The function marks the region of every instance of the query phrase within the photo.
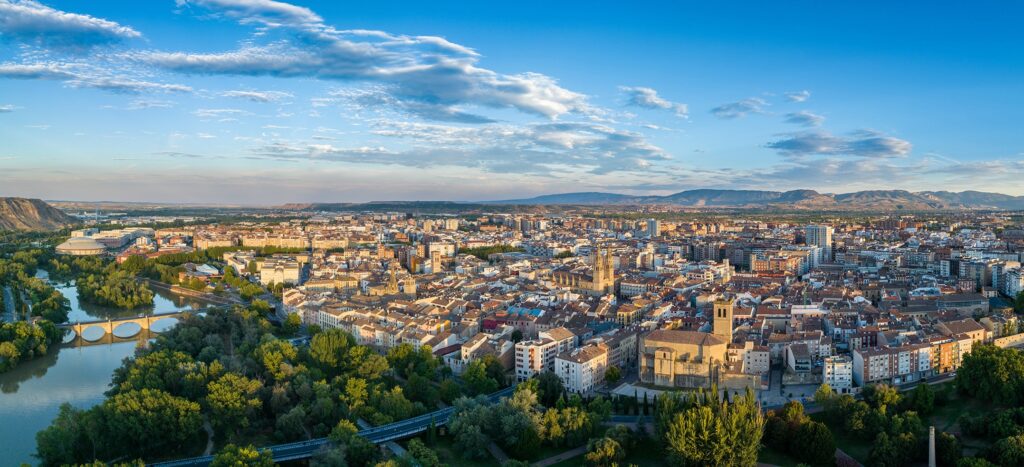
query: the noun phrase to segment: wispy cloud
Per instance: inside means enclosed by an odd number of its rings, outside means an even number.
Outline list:
[[[469,127],[385,120],[374,123],[373,134],[398,140],[405,140],[413,144],[411,149],[395,150],[380,146],[340,147],[322,143],[280,141],[258,147],[253,152],[257,156],[286,160],[302,160],[370,164],[396,164],[409,167],[424,167],[452,166],[494,173],[508,171],[523,174],[548,175],[554,173],[557,167],[578,169],[594,174],[605,174],[617,172],[643,172],[669,157],[662,149],[647,142],[642,135],[586,122],[543,123],[524,126],[502,125],[489,125]]]
[[[717,117],[724,119],[732,119],[744,117],[750,114],[759,114],[765,112],[764,108],[769,105],[766,101],[760,98],[752,97],[735,102],[724,104],[711,109],[711,113]]]
[[[810,91],[806,90],[802,90],[801,91],[787,92],[783,94],[789,102],[803,102],[809,99],[811,95]]]
[[[205,119],[209,119],[231,117],[246,115],[250,114],[249,112],[239,109],[233,109],[229,108],[225,109],[205,109],[198,109],[192,112],[195,116]]]
[[[587,96],[564,88],[553,78],[539,73],[503,74],[478,66],[479,56],[470,48],[434,36],[408,36],[368,30],[340,30],[326,24],[317,14],[306,8],[273,1],[196,0],[178,2],[185,6],[197,6],[236,20],[242,24],[286,30],[293,34],[293,39],[262,44],[255,43],[236,50],[217,53],[141,52],[130,55],[133,59],[167,70],[191,74],[291,77],[311,77],[325,80],[358,81],[385,85],[389,94],[387,102],[425,117],[446,120],[487,122],[491,119],[473,115],[460,106],[475,106],[494,108],[512,108],[531,114],[554,118],[569,113],[589,114],[595,110],[587,101]]]
[[[122,77],[115,77],[93,67],[79,64],[47,62],[25,64],[7,63],[0,64],[0,78],[21,79],[36,79],[62,81],[73,87],[80,87],[93,88],[119,93],[135,94],[146,92],[173,92],[188,93],[194,91],[188,85],[161,83]]]
[[[912,146],[908,141],[869,130],[862,130],[854,132],[846,136],[837,136],[821,130],[786,134],[782,139],[768,143],[766,147],[777,150],[780,154],[788,156],[808,156],[819,155],[852,156],[870,158],[902,157],[910,153]]]
[[[688,105],[670,101],[658,95],[657,91],[648,87],[637,87],[621,86],[620,89],[627,97],[627,105],[650,109],[672,110],[677,116],[686,117],[688,113]]]
[[[7,113],[12,112],[18,108],[16,106],[7,104],[8,105],[0,105],[0,113]]]
[[[54,48],[71,49],[84,49],[100,44],[141,37],[138,31],[111,21],[87,15],[65,12],[44,5],[32,0],[0,0],[0,39],[10,40],[41,45]]]
[[[825,117],[808,111],[799,111],[797,112],[789,113],[785,115],[785,122],[799,125],[807,127],[817,127],[822,125],[825,121]]]
[[[234,90],[222,92],[220,96],[227,97],[244,99],[256,102],[263,103],[276,102],[293,97],[292,93],[280,91],[264,91],[242,90]]]

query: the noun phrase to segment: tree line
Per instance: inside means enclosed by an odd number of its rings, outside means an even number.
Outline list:
[[[454,377],[428,350],[403,344],[382,355],[370,347],[358,345],[350,334],[336,329],[319,331],[315,329],[309,346],[297,347],[275,336],[273,328],[260,311],[241,307],[209,310],[205,316],[190,316],[125,362],[114,373],[110,390],[103,404],[84,410],[65,405],[51,425],[37,435],[37,455],[44,466],[130,458],[152,459],[188,456],[207,443],[203,424],[210,424],[217,446],[282,443],[332,435],[340,444],[334,449],[346,453],[352,461],[360,451],[370,458],[375,450],[365,442],[349,440],[360,418],[372,424],[385,424],[435,410],[437,400],[454,400],[473,389]]]

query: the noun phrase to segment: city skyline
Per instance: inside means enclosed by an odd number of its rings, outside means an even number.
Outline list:
[[[425,200],[481,201],[589,191],[661,195],[696,188],[786,190],[804,188],[833,193],[873,189],[984,191],[1024,196],[1024,148],[1014,127],[1024,103],[1024,73],[1011,66],[1023,57],[1012,21],[1022,7],[985,2],[966,10],[942,3],[925,8],[870,2],[852,7],[803,3],[781,8],[751,3],[731,6],[654,4],[631,8],[609,4],[518,4],[516,10],[460,3],[345,5],[306,1],[185,0],[143,3],[0,0],[0,195],[50,199],[265,204],[318,201]]]

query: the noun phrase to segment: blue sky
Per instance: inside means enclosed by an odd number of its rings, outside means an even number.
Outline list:
[[[58,199],[269,204],[300,201],[361,201],[395,199],[489,200],[578,191],[664,194],[693,188],[804,189],[835,193],[865,189],[978,190],[1024,195],[1024,138],[1019,129],[1024,106],[1024,40],[1017,23],[1024,7],[1006,2],[729,2],[515,2],[280,2],[269,0],[36,1],[0,0],[0,195]]]

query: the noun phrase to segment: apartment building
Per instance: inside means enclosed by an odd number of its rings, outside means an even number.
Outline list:
[[[545,331],[540,331],[538,339],[522,341],[515,344],[515,367],[517,381],[526,381],[538,373],[555,370],[555,360],[557,356],[576,347],[576,336],[565,328],[560,327]]]
[[[555,360],[555,372],[562,381],[566,390],[572,393],[581,394],[588,393],[603,383],[607,363],[608,347],[602,343],[597,344],[591,344],[559,354]]]

